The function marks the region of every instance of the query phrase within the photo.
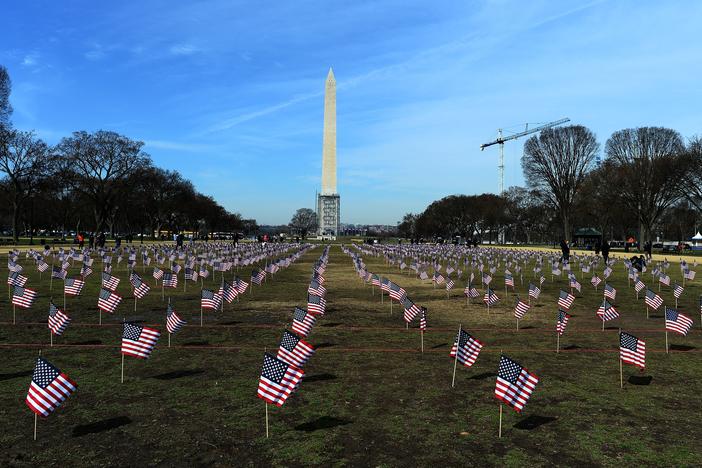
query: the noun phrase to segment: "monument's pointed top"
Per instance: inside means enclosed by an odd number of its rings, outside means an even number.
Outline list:
[[[329,70],[327,78],[327,81],[331,80],[335,80],[335,78],[332,67],[330,67]]]

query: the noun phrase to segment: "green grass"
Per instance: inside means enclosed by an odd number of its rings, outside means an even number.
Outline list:
[[[505,297],[501,272],[493,280],[502,302],[488,315],[484,305],[467,305],[462,293],[466,273],[448,300],[445,291],[402,273],[374,257],[365,257],[369,270],[387,276],[405,288],[412,300],[428,308],[430,328],[424,336],[425,353],[419,353],[420,337],[415,323],[406,331],[400,307],[396,302],[391,315],[389,302],[358,280],[349,257],[333,246],[327,271],[327,312],[307,340],[320,348],[305,368],[306,375],[299,389],[282,408],[269,407],[270,439],[265,438],[264,402],[255,396],[264,348],[274,352],[295,306],[304,304],[312,263],[322,253],[319,247],[220,313],[206,314],[205,327],[199,328],[199,290],[193,283],[170,294],[175,307],[190,324],[173,338],[170,350],[164,334],[149,361],[126,358],[125,384],[119,384],[121,319],[142,319],[164,330],[165,303],[155,288],[134,313],[125,268],[112,273],[123,279],[118,292],[126,297],[115,316],[103,317],[103,327],[96,326],[98,274],[91,276],[81,298],[68,298],[68,313],[74,321],[50,349],[46,320],[49,280],[45,274],[38,289],[43,295],[31,311],[18,311],[18,325],[14,325],[6,294],[0,301],[0,375],[2,419],[0,465],[217,465],[332,466],[521,465],[610,466],[630,462],[648,465],[686,466],[702,464],[698,448],[702,432],[697,420],[701,340],[697,299],[702,290],[695,281],[685,289],[679,308],[694,319],[696,329],[687,337],[668,335],[674,351],[665,355],[662,310],[646,321],[643,300],[637,301],[618,263],[612,283],[619,290],[616,303],[623,319],[609,324],[603,333],[594,312],[602,297],[583,278],[583,297],[577,297],[565,335],[561,339],[562,353],[555,354],[555,299],[566,278],[557,283],[546,282],[540,299],[515,330],[512,292]],[[32,441],[33,415],[23,403],[39,348],[45,357],[78,382],[78,390],[50,417],[39,420],[38,441]],[[502,439],[497,439],[498,405],[493,394],[500,349],[542,379],[521,416],[505,407]],[[456,388],[451,388],[453,362],[447,355],[459,323],[486,344],[474,367],[457,369]],[[625,389],[619,389],[618,344],[617,331],[620,326],[647,341],[647,367],[643,375],[632,366],[624,366]],[[517,291],[526,296],[527,276],[522,286],[516,277]],[[653,377],[649,385],[636,385],[641,375]],[[30,287],[39,285],[38,273],[30,272]],[[681,280],[676,263],[669,269],[674,280]],[[672,305],[672,292],[664,287],[662,297]],[[62,301],[58,288],[54,301]]]

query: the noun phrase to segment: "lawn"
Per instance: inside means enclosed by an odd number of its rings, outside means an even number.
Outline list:
[[[416,321],[406,329],[400,308],[359,280],[350,257],[333,245],[326,273],[327,311],[307,340],[318,349],[307,365],[301,386],[282,408],[269,407],[270,437],[265,437],[265,404],[255,396],[264,350],[275,352],[284,329],[290,326],[294,305],[304,305],[312,266],[323,250],[316,248],[219,313],[206,313],[204,327],[199,326],[199,287],[194,282],[169,294],[175,308],[189,323],[167,346],[164,321],[166,305],[148,272],[142,276],[153,286],[150,294],[134,308],[124,263],[112,273],[122,279],[118,292],[125,296],[124,303],[98,327],[97,297],[99,274],[90,275],[82,296],[66,301],[72,323],[50,348],[46,319],[50,297],[48,274],[42,280],[22,256],[30,286],[42,294],[30,311],[17,311],[17,324],[12,326],[12,309],[6,294],[0,301],[0,374],[2,418],[0,465],[65,465],[141,466],[150,465],[284,466],[319,465],[403,466],[450,465],[618,465],[624,463],[677,466],[702,464],[699,448],[702,432],[697,420],[701,345],[698,279],[687,285],[678,308],[696,321],[689,336],[669,335],[672,351],[666,355],[662,308],[646,319],[645,307],[628,285],[621,261],[609,281],[618,291],[616,305],[623,318],[607,323],[604,332],[595,311],[602,299],[602,285],[596,293],[585,276],[557,355],[555,330],[556,298],[567,278],[547,279],[540,298],[515,329],[513,291],[505,295],[501,267],[492,280],[501,302],[488,313],[482,303],[467,304],[462,292],[466,282],[465,271],[448,300],[445,290],[409,275],[378,257],[363,256],[369,270],[399,283],[416,303],[427,307],[429,327],[424,336],[424,353],[420,352],[420,335]],[[38,422],[38,441],[32,441],[34,417],[24,402],[38,351],[78,383],[78,390],[53,414]],[[502,439],[497,438],[499,405],[493,394],[500,351],[522,364],[541,379],[522,415],[505,407]],[[151,323],[164,332],[150,360],[125,359],[125,383],[120,384],[120,344],[122,319]],[[457,369],[455,388],[451,388],[453,362],[447,355],[459,325],[486,344],[474,367]],[[624,388],[620,390],[617,333],[620,327],[646,341],[646,371],[624,365]],[[532,269],[527,269],[522,284],[516,275],[516,290],[524,299]],[[61,284],[54,280],[54,302],[62,305]],[[673,280],[682,281],[676,262],[669,268]],[[660,294],[672,306],[672,290],[664,286]],[[209,278],[204,287],[217,287],[219,279]],[[250,267],[238,273],[248,281]]]

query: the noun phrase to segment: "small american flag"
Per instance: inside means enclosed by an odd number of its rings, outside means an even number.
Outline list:
[[[134,324],[129,322],[125,322],[124,327],[121,348],[121,353],[127,355],[143,359],[148,359],[160,335],[159,331],[155,329]]]
[[[557,314],[557,319],[556,330],[559,335],[563,335],[564,332],[568,321],[570,317],[566,312],[561,309],[560,308]]]
[[[81,267],[80,276],[84,278],[85,278],[92,274],[94,272],[93,271],[90,267],[90,266],[84,264],[82,268]]]
[[[106,272],[102,272],[102,287],[108,289],[112,291],[116,291],[120,281],[120,279]]]
[[[652,308],[656,311],[662,304],[663,306],[663,301],[661,297],[651,290],[647,289],[646,291],[645,302],[647,306]]]
[[[163,275],[163,279],[162,283],[163,287],[174,288],[178,286],[178,275],[172,272],[165,272]]]
[[[237,276],[235,276],[234,285],[237,290],[239,294],[243,294],[246,290],[248,288],[249,284],[242,280]]]
[[[202,289],[201,294],[201,307],[204,309],[218,309],[221,305],[222,298],[217,294],[213,291],[209,289]]]
[[[506,287],[514,287],[514,280],[512,275],[507,273],[505,273],[504,281]]]
[[[98,299],[98,308],[106,312],[110,313],[114,313],[114,312],[120,303],[122,299],[122,297],[109,290],[110,289],[101,288]]]
[[[614,301],[616,300],[616,289],[607,283],[606,283],[604,287],[604,296]]]
[[[569,283],[570,281],[570,287],[578,291],[579,292],[581,292],[581,285],[577,280],[577,278],[573,275],[571,275],[570,278]]]
[[[159,269],[158,267],[154,267],[152,275],[157,281],[161,279],[162,278],[164,273],[163,270]]]
[[[263,368],[259,379],[257,396],[268,403],[281,407],[297,387],[304,376],[304,371],[298,367],[290,365],[266,352],[264,356]]]
[[[302,336],[306,337],[311,331],[316,322],[316,317],[312,314],[308,314],[307,311],[299,307],[296,307],[293,316],[293,322],[292,327],[293,331]]]
[[[603,270],[603,275],[606,280],[611,274],[613,270],[608,266]]]
[[[65,279],[67,274],[66,270],[60,267],[58,267],[54,266],[53,268],[52,266],[52,272],[51,274],[52,278],[63,279]]]
[[[278,351],[277,358],[291,365],[302,368],[307,361],[315,352],[313,346],[306,342],[296,335],[286,330],[285,329]]]
[[[634,284],[634,287],[637,293],[642,291],[642,290],[646,288],[645,284],[639,279],[637,279]]]
[[[619,317],[618,313],[614,306],[613,306],[605,299],[602,304],[598,309],[596,313],[597,315],[603,322],[608,321],[615,319]]]
[[[467,286],[465,287],[464,291],[464,295],[471,298],[476,298],[480,297],[480,294],[478,290],[469,282]]]
[[[398,302],[402,300],[402,299],[406,294],[405,290],[395,283],[390,281],[389,286],[389,294],[390,298],[397,300]]]
[[[37,271],[42,272],[46,271],[48,269],[49,265],[45,262],[42,260],[41,260],[37,262]]]
[[[499,365],[495,391],[496,398],[502,401],[520,413],[528,401],[539,380],[536,376],[511,359],[505,356],[501,356]]]
[[[623,362],[635,365],[639,367],[643,370],[645,367],[645,342],[628,333],[622,332],[620,334],[620,358]]]
[[[187,323],[179,317],[174,309],[171,304],[168,304],[167,311],[167,317],[166,328],[169,334],[174,334],[176,333]]]
[[[308,293],[308,305],[307,309],[309,313],[314,313],[324,315],[326,307],[326,300],[320,296],[314,295]]]
[[[318,281],[313,279],[314,280],[311,280],[308,288],[308,292],[314,294],[321,296],[324,296],[326,293],[326,288],[319,283]]]
[[[696,273],[694,270],[687,270],[684,275],[685,279],[690,281],[694,280]]]
[[[528,296],[536,300],[539,296],[541,291],[540,288],[532,283],[529,284],[529,289]]]
[[[446,282],[446,289],[447,291],[451,290],[455,286],[455,282],[449,277]]]
[[[251,281],[255,284],[260,285],[263,281],[265,279],[266,273],[264,270],[253,269],[251,273]]]
[[[596,287],[601,283],[601,279],[596,275],[593,275],[592,279],[591,280],[591,284],[594,286],[592,287]]]
[[[659,282],[667,286],[671,285],[670,284],[670,276],[669,276],[666,274],[661,274],[661,275],[659,278]]]
[[[465,330],[461,329],[457,335],[449,355],[453,358],[457,359],[460,363],[466,367],[471,367],[477,359],[483,345],[484,344],[470,335]]]
[[[81,279],[75,278],[67,278],[64,283],[64,294],[72,296],[80,295],[85,283]]]
[[[489,306],[495,305],[499,300],[499,298],[495,292],[491,289],[488,287],[485,293],[483,300],[484,303]]]
[[[522,301],[517,297],[514,311],[514,315],[517,319],[521,319],[529,310],[530,309],[530,305]]]
[[[574,302],[575,298],[574,296],[565,291],[561,290],[559,294],[558,302],[558,306],[567,310],[569,310]]]
[[[492,279],[492,278],[489,274],[483,273],[482,276],[482,282],[484,285],[488,285],[491,283]]]
[[[36,298],[38,294],[36,291],[26,288],[15,286],[13,290],[12,300],[12,304],[18,307],[25,308],[31,307]]]
[[[426,331],[427,327],[427,309],[424,307],[421,308],[420,317],[420,321],[419,325],[422,332]]]
[[[419,276],[421,280],[425,280],[428,279],[428,274],[424,271],[422,271]]]
[[[235,287],[226,281],[222,281],[224,282],[220,288],[220,295],[227,301],[230,305],[239,294]]]
[[[679,299],[684,291],[684,288],[676,282],[673,285],[673,293],[674,297]]]
[[[71,320],[68,316],[55,306],[53,302],[50,302],[49,310],[48,323],[48,327],[54,335],[60,336],[67,327]]]
[[[680,334],[686,337],[693,323],[693,320],[686,316],[678,312],[674,309],[666,307],[665,312],[665,316],[666,330],[672,331]]]
[[[60,406],[76,389],[76,383],[58,369],[41,357],[37,357],[35,368],[25,402],[30,409],[36,414],[43,417],[47,416]]]
[[[131,283],[134,289],[134,294],[138,299],[142,299],[150,291],[150,287],[145,283],[141,279],[137,273],[133,273],[130,277]]]
[[[409,297],[405,296],[401,302],[404,310],[404,320],[408,323],[412,321],[417,314],[421,312],[421,310]]]
[[[24,276],[17,272],[9,272],[7,283],[8,285],[13,286],[18,286],[23,287],[26,283],[28,279],[28,278]]]

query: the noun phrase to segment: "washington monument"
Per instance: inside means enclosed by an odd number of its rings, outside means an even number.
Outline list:
[[[324,112],[323,144],[322,153],[322,183],[321,192],[318,196],[317,203],[318,235],[335,236],[339,235],[340,213],[340,197],[337,192],[336,155],[336,81],[332,70],[330,67],[325,85]]]

